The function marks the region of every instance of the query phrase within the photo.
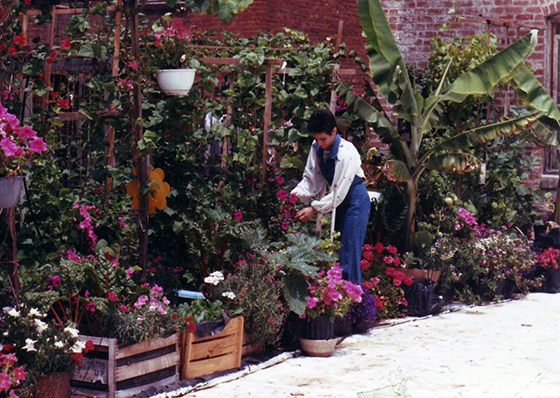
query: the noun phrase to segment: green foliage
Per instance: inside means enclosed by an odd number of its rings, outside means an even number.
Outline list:
[[[191,318],[196,323],[211,321],[217,321],[223,319],[224,303],[220,300],[213,301],[202,299],[198,299],[188,303],[181,303],[175,310],[176,315],[177,313],[179,323],[184,331],[189,326],[184,322],[186,318]],[[223,297],[222,300],[226,300]]]

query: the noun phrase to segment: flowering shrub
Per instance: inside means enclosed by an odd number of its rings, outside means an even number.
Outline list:
[[[560,250],[555,248],[549,247],[540,254],[535,257],[535,264],[543,268],[548,268],[556,270],[558,269],[558,261],[560,254]]]
[[[210,285],[209,298],[213,300],[219,300],[223,302],[227,313],[231,316],[240,315],[244,316],[244,328],[250,341],[256,345],[261,344],[274,346],[278,344],[287,313],[281,301],[282,285],[278,269],[269,263],[268,258],[257,259],[255,255],[247,254],[245,259],[239,260],[232,273],[223,280],[214,285]]]
[[[37,132],[29,125],[25,125],[21,126],[17,116],[10,113],[0,104],[0,175],[5,175],[12,176],[18,174],[26,163],[32,162],[34,154],[44,152],[47,148],[43,138],[37,136]]]
[[[403,260],[399,257],[397,248],[390,245],[385,247],[380,241],[374,246],[368,244],[364,245],[362,250],[363,258],[360,264],[362,271],[364,280],[363,284],[364,288],[371,291],[374,296],[375,307],[377,308],[377,317],[381,319],[393,318],[398,316],[402,308],[408,305],[401,285],[405,285],[410,286],[413,281],[400,268],[405,266]]]
[[[8,353],[13,348],[10,346],[5,347],[0,344],[0,397],[8,396],[11,398],[17,398],[16,392],[14,391],[25,378],[27,376],[23,366],[16,367],[15,364],[17,363],[18,359],[15,353]],[[4,353],[4,348],[8,352]]]
[[[311,281],[309,288],[309,295],[307,299],[307,307],[305,311],[306,315],[312,318],[316,318],[322,315],[328,315],[333,323],[336,317],[344,317],[353,303],[360,303],[362,300],[363,290],[360,286],[342,278],[342,270],[338,262],[334,266],[326,271],[322,270],[317,279]]]
[[[159,286],[155,285],[150,288],[149,284],[144,284],[138,291],[136,295],[137,298],[131,306],[120,305],[115,318],[115,336],[121,345],[127,345],[142,342],[152,338],[162,337],[177,331],[177,316],[171,311],[170,302],[164,295],[163,289]]]
[[[4,350],[8,344],[22,366],[27,370],[43,374],[55,373],[69,370],[75,365],[80,366],[80,362],[83,356],[82,352],[87,349],[86,343],[78,340],[78,330],[69,326],[62,328],[46,320],[46,314],[42,314],[38,309],[24,305],[13,307],[4,307],[0,322],[4,331],[1,337]]]

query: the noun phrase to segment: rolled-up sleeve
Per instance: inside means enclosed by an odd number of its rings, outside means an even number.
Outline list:
[[[306,165],[302,180],[290,193],[296,195],[301,202],[306,203],[314,197],[320,194],[326,184],[326,180],[321,174],[319,165],[317,161],[317,154],[315,149],[312,146],[308,156]]]

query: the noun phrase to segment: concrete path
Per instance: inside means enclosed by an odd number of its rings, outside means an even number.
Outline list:
[[[388,327],[378,327],[364,335],[355,335],[344,340],[330,358],[297,357],[230,382],[184,395],[193,398],[262,397],[341,397],[364,398],[395,397],[443,397],[542,398],[549,397],[560,398],[560,294],[534,293],[518,300],[477,307],[464,307],[457,311],[423,319],[407,318],[402,323]]]

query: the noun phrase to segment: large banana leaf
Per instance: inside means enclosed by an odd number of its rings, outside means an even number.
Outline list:
[[[546,126],[537,120],[531,127],[531,129],[529,129],[520,134],[520,138],[524,139],[528,141],[534,141],[537,145],[545,147],[549,146],[558,148],[560,146],[559,142],[557,138],[557,133],[552,131]]]
[[[408,148],[406,144],[396,130],[391,122],[385,116],[366,101],[354,94],[351,88],[341,82],[337,86],[337,91],[349,108],[352,111],[366,122],[371,124],[377,134],[382,137],[384,143],[391,144],[391,149],[398,158],[406,162],[412,168],[413,161]]]
[[[510,81],[522,66],[525,59],[530,56],[537,44],[537,31],[533,30],[528,34],[474,68],[459,77],[444,91],[442,100],[457,102],[461,102],[471,95],[483,95],[492,91],[497,85]]]
[[[411,176],[407,167],[404,163],[398,160],[387,160],[386,166],[391,176],[390,178],[395,182],[407,182],[410,180]]]
[[[444,141],[437,145],[425,154],[423,160],[425,161],[434,154],[444,151],[465,149],[473,146],[477,144],[484,143],[503,135],[512,134],[525,128],[539,119],[543,114],[535,109],[520,117],[489,125],[480,127],[460,134]]]
[[[473,155],[465,153],[447,153],[431,157],[424,165],[425,169],[458,173],[465,173],[474,170],[480,162],[480,159]]]
[[[401,101],[408,116],[412,118],[418,116],[418,109],[412,86],[409,79],[407,69],[381,5],[378,0],[358,0],[357,7],[364,33],[368,40],[366,49],[370,62],[370,72],[373,80],[378,87],[381,94],[390,102],[394,104],[397,100]],[[395,79],[395,74],[400,68],[401,78]]]
[[[517,72],[513,78],[511,83],[519,97],[528,108],[533,109],[537,109],[543,113],[542,122],[554,130],[560,131],[560,111],[555,102],[551,97],[548,92],[524,64]]]

